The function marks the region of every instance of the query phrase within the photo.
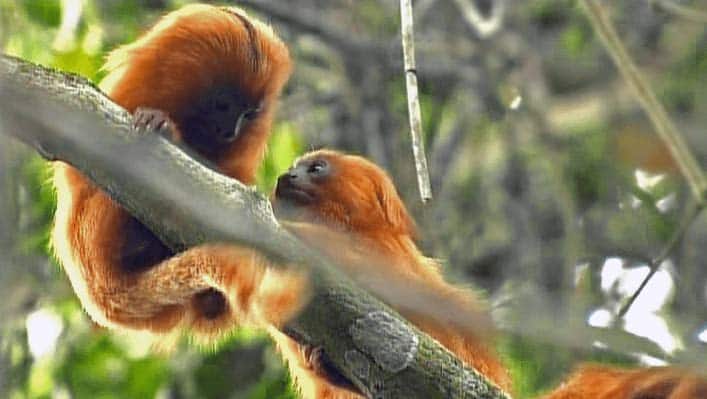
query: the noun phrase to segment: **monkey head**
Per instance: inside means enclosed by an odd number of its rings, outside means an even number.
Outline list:
[[[345,154],[329,150],[319,150],[307,154],[299,158],[291,168],[279,177],[273,196],[273,205],[278,216],[288,220],[323,224],[336,229],[358,233],[379,233],[415,236],[415,225],[398,194],[390,177],[378,166],[362,157]]]
[[[112,99],[132,113],[139,107],[161,110],[166,113],[177,127],[176,138],[217,165],[221,171],[246,183],[251,183],[265,150],[277,99],[291,72],[291,60],[286,46],[270,26],[248,15],[239,8],[192,4],[168,14],[138,40],[111,53],[104,68],[109,73],[101,83],[101,88],[110,93]]]

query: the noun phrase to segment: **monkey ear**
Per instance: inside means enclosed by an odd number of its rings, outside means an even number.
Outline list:
[[[396,231],[410,236],[414,238],[417,234],[415,223],[409,214],[398,194],[394,185],[386,178],[380,180],[377,192],[377,198],[383,211],[385,218]]]

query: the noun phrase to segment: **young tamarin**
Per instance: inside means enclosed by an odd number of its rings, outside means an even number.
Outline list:
[[[576,370],[561,386],[542,398],[547,399],[702,399],[707,398],[707,376],[691,371],[674,367],[654,367],[626,369],[601,365],[585,365]]]
[[[206,158],[221,172],[247,184],[251,183],[264,153],[277,100],[291,72],[291,62],[287,48],[271,28],[237,8],[202,5],[189,5],[166,15],[152,28],[135,42],[110,53],[105,68],[108,72],[100,86],[115,102],[134,113],[136,126],[143,132],[159,128],[174,140]],[[160,333],[175,330],[176,325],[189,326],[197,335],[219,333],[233,324],[227,299],[202,278],[198,281],[182,281],[179,277],[205,269],[215,269],[225,256],[213,247],[198,247],[176,255],[164,245],[144,226],[114,202],[77,170],[65,163],[55,161],[53,181],[57,192],[57,208],[52,236],[54,250],[83,306],[93,320],[103,326],[134,329]]]
[[[364,158],[321,149],[306,155],[299,159],[293,167],[279,178],[272,201],[279,218],[290,221],[284,225],[306,242],[331,258],[358,281],[370,287],[388,303],[419,328],[434,338],[468,365],[472,366],[506,391],[510,391],[510,379],[488,337],[456,326],[451,321],[431,316],[429,311],[419,309],[408,301],[414,302],[409,292],[430,292],[439,300],[451,303],[470,314],[488,315],[472,292],[449,284],[443,279],[436,261],[423,255],[414,243],[416,235],[414,223],[388,175],[379,167]],[[283,355],[288,361],[291,373],[305,398],[359,398],[360,396],[336,384],[310,360],[308,350],[304,350],[284,335],[271,331]],[[395,287],[406,287],[409,291],[399,290]]]
[[[413,292],[420,292],[427,288],[467,308],[470,314],[484,313],[472,293],[452,286],[444,281],[434,260],[424,257],[414,244],[415,226],[389,177],[377,166],[362,158],[329,151],[317,151],[302,157],[294,167],[280,177],[273,198],[273,205],[279,216],[289,221],[286,226],[305,241],[333,259],[350,274],[366,285],[373,279],[375,292],[420,328],[438,341],[466,363],[473,366],[510,393],[510,382],[506,371],[488,341],[472,332],[433,317],[405,304],[409,297],[395,298],[401,291],[394,289],[402,283]],[[621,369],[607,366],[584,366],[579,369],[561,386],[547,395],[545,399],[688,399],[707,398],[707,378],[695,372],[673,367]],[[359,398],[358,394],[349,391],[320,367],[320,361],[306,348],[302,348],[280,332],[269,329],[283,355],[287,359],[293,376],[305,398]],[[391,292],[391,297],[375,285],[375,280]],[[280,313],[288,307],[280,307]]]

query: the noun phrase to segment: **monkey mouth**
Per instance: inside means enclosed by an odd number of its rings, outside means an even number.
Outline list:
[[[280,184],[276,187],[275,196],[277,199],[289,202],[300,205],[306,205],[311,203],[315,200],[314,195],[304,190],[298,188],[288,184]]]

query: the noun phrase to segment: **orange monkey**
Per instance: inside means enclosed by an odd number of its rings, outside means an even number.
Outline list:
[[[299,159],[291,169],[280,177],[273,198],[273,204],[277,214],[288,221],[286,225],[291,231],[332,259],[365,285],[373,285],[377,294],[386,292],[375,287],[375,283],[391,288],[392,294],[381,298],[398,310],[414,324],[434,338],[468,365],[473,367],[507,391],[510,389],[510,379],[487,337],[465,330],[406,304],[408,298],[395,298],[397,290],[392,287],[407,287],[413,291],[426,292],[483,317],[489,317],[472,292],[451,285],[443,279],[436,261],[423,255],[414,243],[416,235],[414,222],[408,213],[390,178],[381,168],[361,157],[325,150],[310,153]],[[291,372],[305,398],[359,398],[359,395],[337,385],[312,360],[308,348],[304,351],[293,341],[283,335],[271,332],[290,367]]]
[[[269,268],[269,262],[253,250],[229,245],[203,245],[175,255],[141,224],[71,166],[56,161],[54,179],[59,203],[52,238],[55,251],[87,313],[98,323],[107,327],[165,333],[189,330],[208,339],[228,332],[237,324],[265,322],[291,366],[295,379],[306,397],[342,398],[359,396],[331,382],[328,375],[321,375],[301,347],[277,330],[307,300],[307,283],[303,275]],[[135,43],[117,50],[109,57],[106,67],[109,73],[101,86],[115,102],[136,113],[136,125],[143,130],[159,129],[211,161],[222,172],[249,184],[263,155],[277,98],[292,68],[287,50],[271,29],[238,9],[193,5],[169,14]],[[390,269],[382,273],[393,281],[420,286],[476,312],[482,309],[470,292],[452,286],[444,281],[435,262],[421,254],[414,243],[415,227],[387,174],[365,159],[322,150],[304,157],[280,182],[274,198],[277,207],[297,210],[288,228],[332,257],[342,256],[346,267],[364,277],[375,270],[355,270],[375,253]],[[505,388],[510,384],[505,370],[484,337],[461,331],[389,298],[411,320],[468,363]],[[329,245],[320,239],[340,236],[345,245]]]
[[[287,48],[271,28],[237,8],[190,5],[168,14],[138,40],[111,53],[105,66],[108,74],[101,84],[112,100],[135,114],[135,123],[141,132],[158,128],[213,163],[218,170],[245,183],[251,183],[264,154],[278,97],[291,72],[291,62]],[[221,260],[227,257],[212,247],[198,247],[176,255],[144,226],[114,202],[77,170],[62,162],[53,162],[54,182],[57,193],[57,208],[52,237],[54,250],[83,306],[94,321],[103,326],[145,330],[158,333],[173,331],[177,325],[188,326],[197,333],[208,335],[220,333],[232,326],[233,309],[222,293],[214,289],[199,273],[203,270],[217,270]]]
[[[707,398],[707,377],[694,372],[674,367],[657,367],[625,369],[600,365],[584,365],[572,374],[569,379],[558,388],[545,396],[544,399],[702,399]]]
[[[484,313],[472,293],[453,286],[444,281],[434,260],[424,257],[414,244],[415,226],[399,197],[391,180],[379,167],[362,158],[329,151],[318,151],[302,157],[293,168],[279,178],[273,201],[277,214],[291,221],[286,225],[297,235],[335,260],[347,271],[366,284],[372,280],[394,292],[392,297],[381,297],[422,330],[437,340],[468,365],[474,367],[509,393],[510,382],[506,371],[489,343],[482,337],[416,311],[414,306],[406,307],[405,301],[411,298],[396,299],[394,286],[401,283],[419,293],[429,289],[459,305],[465,306],[470,314]],[[624,369],[602,366],[584,366],[571,375],[567,382],[546,396],[545,399],[690,399],[707,398],[707,378],[696,373],[673,367]],[[298,355],[298,345],[286,337],[273,333],[305,398],[356,398],[360,397],[331,382],[326,370],[322,371],[308,349]],[[385,290],[374,287],[376,292],[385,294]]]

